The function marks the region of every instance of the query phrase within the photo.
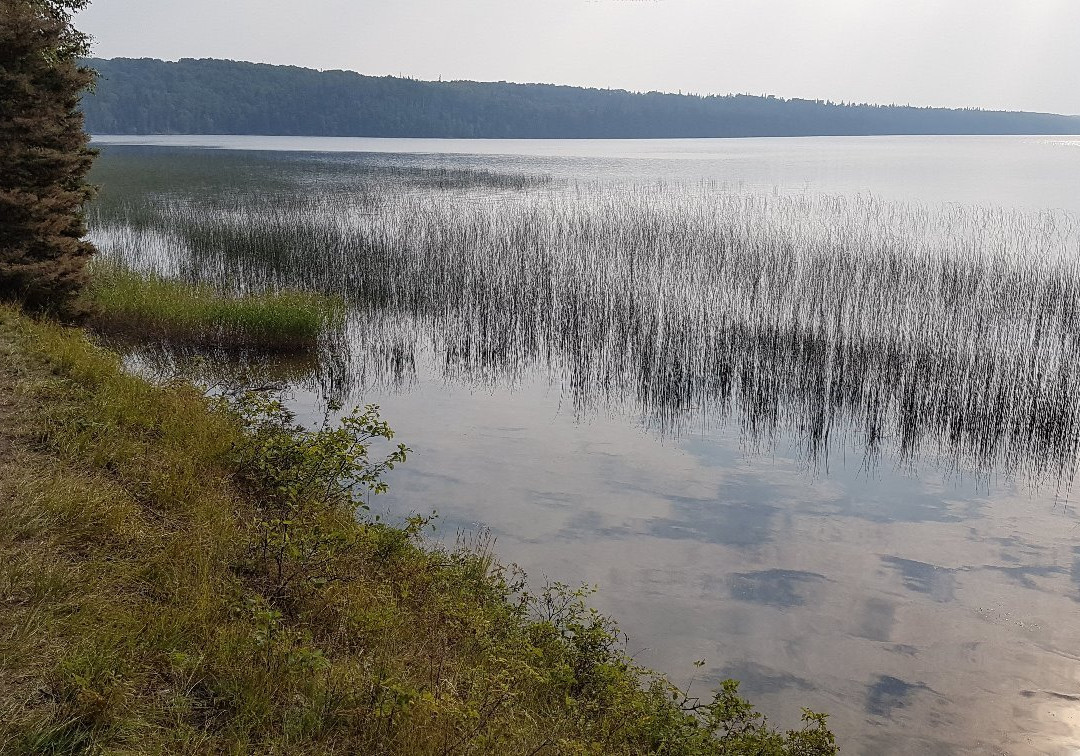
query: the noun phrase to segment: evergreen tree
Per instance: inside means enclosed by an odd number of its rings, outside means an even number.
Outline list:
[[[89,0],[0,0],[0,297],[21,302],[28,309],[68,313],[87,276],[86,266],[94,249],[84,238],[83,206],[92,191],[85,179],[95,153],[88,148],[79,103],[81,94],[94,82],[94,72],[80,65],[80,58],[89,52],[89,37],[72,27],[71,14],[88,4]]]

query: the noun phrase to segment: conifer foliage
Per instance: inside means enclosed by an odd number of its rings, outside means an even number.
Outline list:
[[[93,158],[83,126],[83,116],[79,108],[80,94],[93,84],[94,72],[80,65],[80,58],[89,52],[89,37],[72,27],[72,13],[86,6],[90,0],[0,0],[0,297],[21,302],[27,309],[70,314],[75,296],[87,280],[87,263],[94,247],[84,238],[83,205],[93,192],[85,179]]]

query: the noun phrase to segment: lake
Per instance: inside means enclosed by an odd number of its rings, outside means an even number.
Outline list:
[[[439,511],[437,538],[488,529],[503,560],[519,563],[534,579],[598,585],[592,603],[618,617],[635,658],[702,693],[728,676],[777,723],[795,727],[801,705],[826,711],[846,753],[1076,753],[1080,748],[1080,526],[1071,494],[1080,439],[1080,142],[1074,137],[940,137],[563,141],[99,136],[104,151],[92,178],[104,188],[90,215],[92,234],[106,258],[235,291],[300,286],[343,295],[352,307],[348,326],[309,367],[288,369],[290,403],[307,423],[320,420],[329,401],[375,404],[413,453],[372,508],[391,517]],[[162,355],[133,351],[131,365],[150,372],[184,370]],[[274,366],[248,365],[253,375],[275,375]]]

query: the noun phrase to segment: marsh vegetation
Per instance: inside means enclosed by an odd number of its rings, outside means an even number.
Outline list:
[[[92,314],[89,327],[109,337],[138,343],[156,341],[173,349],[185,346],[216,348],[231,352],[296,353],[317,351],[320,341],[332,338],[344,323],[344,307],[340,299],[311,292],[286,290],[241,294],[222,294],[206,284],[187,283],[148,272],[140,273],[107,263],[92,265],[92,280],[87,294]]]
[[[98,168],[105,191],[89,217],[95,238],[107,258],[132,269],[211,287],[222,294],[307,291],[344,299],[350,309],[348,347],[328,356],[336,397],[358,396],[371,382],[407,382],[424,354],[448,377],[475,383],[511,381],[538,369],[564,388],[579,415],[607,406],[630,408],[660,433],[677,433],[692,425],[735,419],[750,444],[767,447],[779,434],[795,435],[809,461],[824,462],[835,448],[858,446],[871,462],[886,451],[906,463],[927,458],[950,470],[1000,471],[1042,481],[1071,482],[1079,442],[1077,330],[1080,244],[1076,218],[1059,212],[1030,213],[954,206],[933,208],[860,197],[734,194],[712,183],[643,185],[554,182],[541,177],[417,167],[406,161],[296,159],[222,154],[198,167],[167,153],[120,156]]]

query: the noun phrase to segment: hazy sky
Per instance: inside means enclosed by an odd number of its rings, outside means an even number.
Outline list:
[[[1032,110],[1080,114],[1080,0],[378,0],[95,0],[76,22],[96,38],[95,54],[104,57],[214,57],[414,77],[560,83],[589,86],[706,93],[742,92],[849,101]]]

